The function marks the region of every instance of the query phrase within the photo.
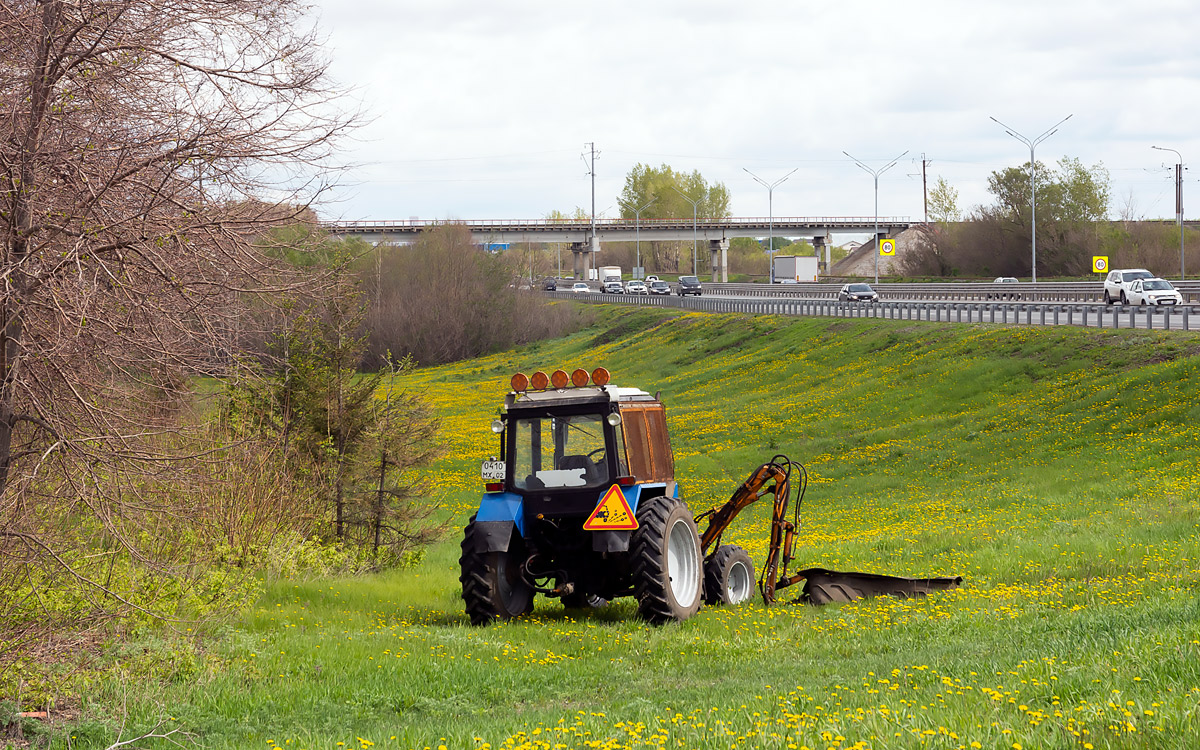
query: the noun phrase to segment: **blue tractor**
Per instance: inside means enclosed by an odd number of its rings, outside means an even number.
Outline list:
[[[467,613],[474,625],[509,619],[531,611],[536,593],[561,600],[565,607],[587,607],[622,596],[635,596],[641,617],[652,623],[681,621],[696,613],[705,597],[705,567],[696,521],[679,494],[663,402],[643,390],[611,386],[606,369],[514,375],[501,417],[491,427],[500,437],[499,458],[484,462],[482,471],[487,490],[463,534],[460,579]],[[745,553],[733,556],[728,550],[722,554],[722,582],[734,581],[738,602],[753,593],[753,567]],[[729,585],[715,595],[729,601]]]

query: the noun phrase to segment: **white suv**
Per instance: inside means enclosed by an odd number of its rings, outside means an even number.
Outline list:
[[[1110,305],[1119,300],[1123,304],[1128,304],[1128,293],[1130,286],[1135,280],[1142,279],[1155,278],[1154,274],[1144,269],[1115,269],[1109,273],[1104,283],[1103,297],[1105,304]]]

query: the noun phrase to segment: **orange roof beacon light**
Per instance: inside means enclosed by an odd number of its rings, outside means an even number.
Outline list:
[[[527,390],[529,386],[529,381],[528,377],[521,373],[516,373],[511,378],[510,383],[513,390],[517,392],[523,392]]]
[[[571,382],[576,387],[583,387],[588,384],[589,376],[586,370],[582,369],[575,369],[571,374]]]
[[[565,388],[569,381],[569,375],[563,370],[559,369],[554,371],[551,376],[551,382],[555,389],[561,390]]]
[[[604,367],[598,367],[591,373],[591,379],[594,385],[602,387],[608,384],[610,379],[610,374]]]
[[[545,390],[549,384],[550,378],[544,372],[539,370],[534,373],[531,380],[531,385],[534,390]]]

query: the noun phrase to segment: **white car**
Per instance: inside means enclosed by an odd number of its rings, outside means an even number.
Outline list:
[[[1169,281],[1157,278],[1139,279],[1133,281],[1126,295],[1129,305],[1182,305],[1182,297],[1179,291],[1175,289]]]
[[[986,299],[1020,299],[1020,294],[1013,292],[1004,292],[997,290],[986,294]],[[1018,284],[1019,280],[1014,277],[997,277],[992,284]]]
[[[1118,300],[1124,304],[1128,304],[1127,296],[1130,287],[1135,280],[1155,278],[1154,274],[1144,269],[1113,269],[1107,276],[1104,283],[1103,301],[1109,306]]]
[[[645,282],[647,285],[660,279],[655,275],[650,275],[645,278]]]
[[[585,282],[575,282],[571,288],[572,293],[591,293],[592,290],[590,288]]]
[[[625,292],[629,294],[648,294],[648,289],[645,283],[639,280],[631,280],[625,284]]]

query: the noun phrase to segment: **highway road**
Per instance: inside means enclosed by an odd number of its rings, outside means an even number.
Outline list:
[[[1194,332],[1200,330],[1200,303],[1161,307],[1109,305],[1094,301],[961,300],[925,299],[915,296],[904,299],[884,299],[875,303],[837,302],[836,297],[837,286],[833,286],[833,297],[797,292],[773,295],[729,289],[713,295],[706,284],[705,294],[699,297],[611,294],[574,294],[568,291],[545,293],[550,297],[591,303],[636,304],[719,313],[735,313],[925,321],[933,322],[1014,325],[1068,325],[1117,329],[1129,328]],[[773,290],[758,284],[765,293]]]

